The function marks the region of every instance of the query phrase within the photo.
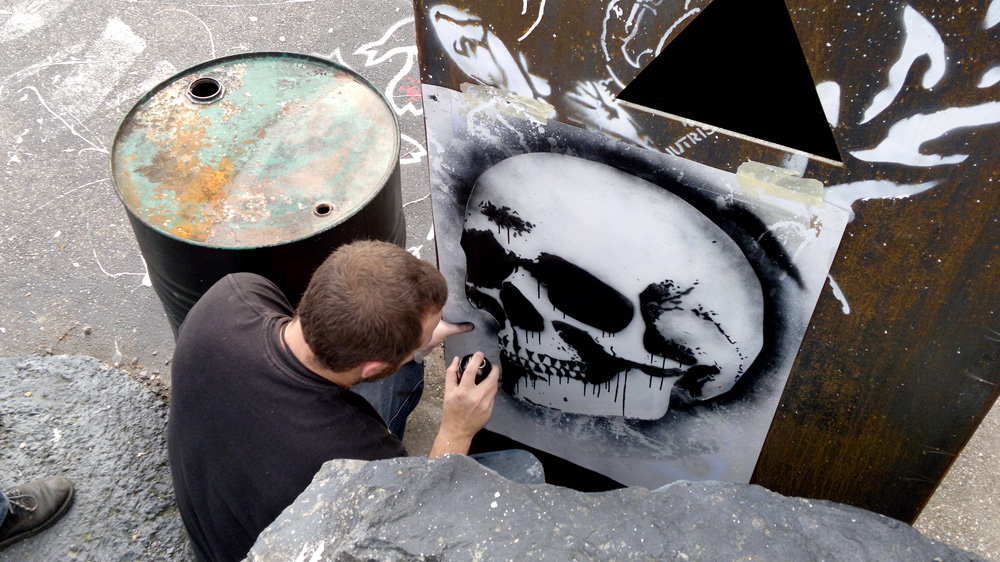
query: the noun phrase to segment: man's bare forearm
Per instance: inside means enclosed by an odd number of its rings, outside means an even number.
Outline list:
[[[441,457],[447,454],[468,454],[471,444],[472,436],[464,436],[448,431],[442,427],[439,431],[432,446],[431,450],[428,456],[431,458],[436,458]]]

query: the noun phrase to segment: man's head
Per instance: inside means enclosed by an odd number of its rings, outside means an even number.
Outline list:
[[[425,345],[426,326],[438,316],[447,298],[447,286],[443,277],[432,265],[417,258],[397,246],[385,242],[361,241],[340,247],[326,259],[313,275],[297,310],[304,338],[318,360],[333,371],[346,371],[368,361],[380,361],[397,368],[417,350]]]

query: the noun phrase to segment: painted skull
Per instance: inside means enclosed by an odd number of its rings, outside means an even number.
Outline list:
[[[508,158],[479,176],[467,206],[462,243],[467,259],[466,293],[471,304],[496,318],[503,387],[521,400],[574,413],[657,420],[667,412],[672,394],[688,402],[712,398],[730,390],[758,355],[763,343],[763,297],[757,276],[736,243],[694,207],[662,188],[604,164],[558,154],[536,153]]]

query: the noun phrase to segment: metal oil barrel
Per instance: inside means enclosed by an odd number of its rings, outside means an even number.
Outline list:
[[[405,245],[398,156],[400,139],[397,117],[383,96],[369,83],[351,70],[321,58],[289,53],[248,53],[213,60],[176,74],[142,97],[119,126],[111,154],[112,175],[148,268],[153,287],[162,302],[175,336],[189,309],[208,288],[230,272],[255,272],[275,282],[295,306],[314,271],[336,246],[358,239],[377,239]]]

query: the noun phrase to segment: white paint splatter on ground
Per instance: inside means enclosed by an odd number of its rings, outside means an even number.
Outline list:
[[[406,208],[406,207],[420,202],[425,200],[429,198],[429,192],[428,194],[418,199],[409,202],[404,204],[402,208]]]
[[[0,25],[0,44],[15,40],[43,27],[56,16],[70,6],[74,0],[25,0],[9,8],[10,17]]]
[[[116,109],[119,108],[124,104],[132,105],[143,95],[150,91],[157,85],[178,72],[178,70],[174,65],[167,61],[161,61],[156,63],[146,79],[139,83],[123,89],[115,95],[114,101],[108,100],[107,107]]]
[[[93,64],[76,66],[72,73],[60,82],[50,98],[54,106],[59,108],[61,113],[72,115],[76,120],[85,121],[100,108],[100,104],[117,86],[137,58],[146,49],[146,41],[134,33],[128,25],[118,18],[110,18],[101,36],[94,41],[83,57],[92,60]]]
[[[419,141],[405,134],[400,134],[401,140],[411,146],[413,148],[407,149],[400,161],[401,165],[415,164],[421,162],[427,155],[426,149],[424,147]]]
[[[22,221],[35,214],[42,209],[69,195],[89,186],[103,182],[110,181],[110,178],[101,178],[72,188],[57,196],[48,200],[47,202],[29,211],[20,217],[13,223],[5,227],[3,231],[5,233],[9,231],[15,226],[21,223]]]
[[[149,277],[148,270],[144,259],[140,254],[140,260],[141,260],[145,271],[142,273],[127,272],[111,273],[106,270],[101,263],[96,251],[96,249],[92,248],[94,258],[101,272],[114,279],[123,276],[138,276],[143,277],[139,286],[146,286],[151,287],[151,281]]]
[[[75,136],[79,138],[89,145],[89,148],[83,148],[78,152],[94,151],[106,154],[110,154],[99,137],[92,141],[84,136],[76,130],[76,125],[72,125],[66,121],[63,117],[51,109],[44,99],[39,91],[34,86],[28,86],[18,91],[20,93],[26,91],[33,91],[42,107],[54,117]],[[90,132],[88,128],[77,120],[78,124],[87,132]],[[30,98],[25,94],[19,101],[26,101]],[[42,123],[41,118],[37,122]]]
[[[423,114],[422,108],[418,108],[411,101],[401,107],[396,104],[395,97],[399,82],[409,74],[412,69],[417,57],[417,46],[413,44],[392,48],[382,52],[380,48],[396,36],[402,27],[414,24],[414,18],[410,17],[399,21],[387,29],[385,33],[378,40],[361,45],[355,50],[354,55],[366,55],[365,68],[378,65],[397,55],[404,55],[404,61],[400,69],[388,83],[384,91],[385,96],[393,107],[397,115],[403,116],[406,112],[418,117]],[[408,36],[414,36],[413,32],[408,32]]]
[[[194,14],[185,10],[174,8],[169,8],[155,13],[154,15],[159,15],[168,12],[177,12],[188,15],[198,21],[204,28],[208,35],[210,47],[210,58],[216,58],[216,49],[212,32],[208,25],[200,18]]]

